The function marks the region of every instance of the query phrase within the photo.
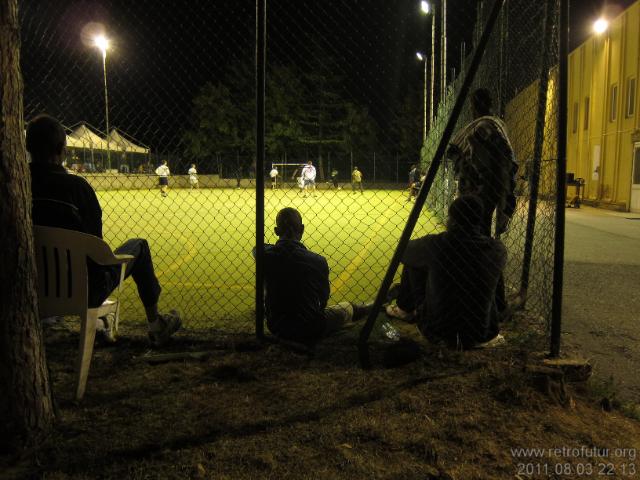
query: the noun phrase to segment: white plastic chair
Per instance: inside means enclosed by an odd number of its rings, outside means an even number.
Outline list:
[[[84,395],[94,346],[97,319],[110,313],[115,313],[115,328],[117,333],[120,306],[119,297],[121,286],[124,280],[126,264],[135,257],[131,255],[122,255],[114,254],[108,245],[98,237],[71,230],[50,227],[34,226],[34,233],[38,280],[38,297],[39,313],[41,317],[77,315],[81,318],[80,343],[76,369],[77,373],[75,392],[75,398],[80,401]],[[121,265],[120,283],[117,289],[117,300],[107,299],[99,308],[88,308],[88,286],[87,257],[100,265]]]

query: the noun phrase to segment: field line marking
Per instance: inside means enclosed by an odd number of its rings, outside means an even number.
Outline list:
[[[198,249],[194,242],[193,242],[183,235],[179,233],[179,237],[184,241],[185,246],[187,246],[188,250],[187,254],[178,258],[170,265],[165,269],[159,271],[156,277],[163,277],[166,273],[170,273],[175,271],[187,262],[193,259],[198,252]]]
[[[387,223],[393,215],[398,215],[399,213],[392,210],[393,209],[388,209],[392,214],[391,216],[388,214],[379,216],[373,229],[370,234],[367,242],[364,246],[344,270],[340,273],[332,285],[333,286],[332,293],[338,293],[347,283],[358,268],[364,263],[365,259],[369,254],[371,248],[378,240],[377,236],[380,231]]]

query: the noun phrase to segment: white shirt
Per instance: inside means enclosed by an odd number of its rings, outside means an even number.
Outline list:
[[[316,177],[316,168],[312,165],[307,164],[303,167],[302,172],[302,178],[305,180],[310,180],[314,181]]]
[[[168,166],[166,165],[160,165],[155,171],[156,174],[161,177],[167,177],[170,175],[170,171]]]
[[[270,177],[272,178],[276,178],[278,174],[278,170],[275,168],[273,168],[270,172]]]
[[[191,167],[188,171],[189,176],[191,181],[197,180],[197,171],[195,167]]]

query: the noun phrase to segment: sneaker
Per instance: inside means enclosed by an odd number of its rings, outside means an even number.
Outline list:
[[[100,330],[105,341],[109,343],[116,343],[116,337],[115,314],[110,313],[105,316],[100,318],[105,326]]]
[[[489,341],[478,344],[473,348],[481,349],[494,348],[503,345],[506,341],[503,335],[499,334],[497,334],[494,338],[489,340]]]
[[[150,324],[149,327],[148,337],[152,345],[156,347],[160,347],[167,343],[169,339],[181,326],[181,320],[177,311],[172,310],[167,314],[162,314],[158,315],[158,319]]]

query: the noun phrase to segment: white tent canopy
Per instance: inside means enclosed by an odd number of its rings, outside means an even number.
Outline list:
[[[125,152],[130,153],[135,153],[148,154],[150,149],[136,144],[126,138],[115,129],[112,129],[109,135],[109,141],[111,149]]]
[[[72,131],[70,135],[67,136],[67,146],[72,147],[89,149],[100,150],[107,150],[107,141],[88,128],[85,124],[81,124]]]

